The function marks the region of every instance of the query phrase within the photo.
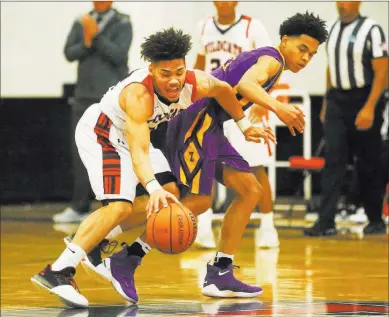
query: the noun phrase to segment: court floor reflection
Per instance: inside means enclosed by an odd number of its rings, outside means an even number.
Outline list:
[[[30,277],[40,270],[45,264],[53,262],[64,248],[63,239],[65,233],[54,230],[52,224],[33,222],[1,222],[1,316],[89,316],[198,316],[329,316],[377,316],[388,315],[388,245],[386,236],[366,237],[360,241],[344,236],[328,238],[304,238],[300,230],[280,230],[281,248],[264,250],[255,247],[254,230],[248,230],[234,261],[240,268],[234,271],[236,276],[248,283],[261,285],[265,291],[259,298],[242,300],[232,299],[213,299],[202,296],[199,287],[203,281],[207,262],[213,259],[216,251],[206,251],[193,248],[180,255],[165,255],[155,251],[150,252],[144,259],[135,276],[140,300],[138,305],[127,307],[126,304],[109,283],[95,279],[79,267],[75,278],[81,291],[89,300],[91,307],[86,310],[67,309],[57,298],[47,293],[37,291],[30,281]],[[119,237],[121,241],[131,242],[140,234],[138,230]]]

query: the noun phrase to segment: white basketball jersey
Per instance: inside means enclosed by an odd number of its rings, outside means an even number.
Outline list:
[[[229,59],[239,54],[244,51],[248,51],[259,47],[271,45],[269,37],[264,27],[259,20],[256,20],[242,14],[232,25],[220,25],[216,22],[216,18],[211,17],[206,20],[199,23],[199,27],[201,36],[201,49],[200,54],[205,55],[206,60],[205,67],[205,72],[210,72],[223,64]]]
[[[196,93],[196,80],[194,72],[187,69],[185,82],[184,86],[179,97],[178,103],[173,103],[169,105],[165,104],[154,91],[152,79],[147,68],[143,68],[134,71],[125,79],[109,89],[103,97],[100,102],[101,111],[107,115],[112,121],[115,126],[122,131],[126,130],[125,124],[126,114],[121,108],[119,102],[119,97],[122,90],[131,83],[141,83],[145,85],[153,97],[154,107],[153,115],[148,120],[149,129],[157,129],[158,125],[169,120],[175,116],[182,110],[187,108],[194,100]]]

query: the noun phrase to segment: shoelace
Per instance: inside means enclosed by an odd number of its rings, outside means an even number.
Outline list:
[[[115,240],[110,241],[106,240],[105,239],[102,243],[101,241],[100,247],[101,251],[106,254],[111,254],[115,250],[119,243]]]
[[[232,264],[233,269],[239,269],[240,267],[241,266],[235,265]],[[212,265],[211,262],[211,261],[206,262],[211,265]]]

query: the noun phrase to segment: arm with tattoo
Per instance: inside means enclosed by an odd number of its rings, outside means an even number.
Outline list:
[[[215,98],[216,100],[221,106],[235,121],[239,121],[245,117],[244,112],[241,105],[237,99],[235,94],[232,88],[229,84],[214,77],[202,71],[195,71],[197,83],[197,99],[205,98],[206,97],[211,98]]]

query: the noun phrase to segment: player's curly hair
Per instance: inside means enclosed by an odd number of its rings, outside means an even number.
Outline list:
[[[156,62],[166,60],[180,59],[185,57],[191,48],[192,45],[191,40],[191,36],[183,33],[183,31],[179,29],[177,30],[172,27],[172,28],[165,29],[147,37],[141,45],[141,57],[145,60],[151,62]]]
[[[326,28],[326,22],[313,14],[307,11],[304,14],[298,13],[284,21],[281,25],[279,30],[280,38],[284,35],[291,36],[299,36],[303,34],[307,35],[317,40],[322,44],[327,40],[328,36],[328,32]]]

